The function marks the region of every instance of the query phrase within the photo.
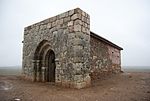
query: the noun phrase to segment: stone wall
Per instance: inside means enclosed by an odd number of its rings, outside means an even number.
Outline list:
[[[91,67],[91,71],[90,75],[92,80],[102,79],[107,76],[111,74],[120,72],[121,70],[121,63],[120,50],[96,38],[92,36],[91,35],[90,41],[91,49],[90,53]]]
[[[40,70],[44,67],[38,64],[43,61],[35,58],[37,48],[40,47],[44,46],[47,51],[49,48],[54,51],[55,55],[56,62],[55,79],[56,84],[61,85],[66,87],[79,88],[83,88],[88,86],[91,84],[90,79],[91,81],[89,74],[90,63],[89,59],[90,55],[90,18],[88,14],[81,10],[81,9],[77,8],[58,15],[32,25],[25,28],[24,30],[23,51],[23,61],[22,65],[23,69],[23,75],[25,79],[33,80],[33,81],[38,78],[38,82],[42,79],[42,75],[39,74]],[[37,77],[33,77],[35,76],[34,72],[36,72],[35,69],[35,64],[38,68],[36,76]]]
[[[90,19],[89,15],[80,9],[78,8],[66,12],[29,26],[24,29],[23,52],[23,60],[22,64],[23,70],[23,77],[30,80],[34,81],[38,81],[45,82],[46,78],[45,79],[45,74],[49,67],[47,64],[49,53],[53,54],[54,59],[55,63],[55,69],[54,80],[55,84],[60,85],[65,87],[76,88],[80,89],[81,88],[87,87],[91,85],[91,79],[94,80],[102,78],[108,75],[113,73],[117,73],[121,71],[121,63],[120,50],[110,44],[104,42],[100,40],[95,37],[91,36],[90,27]]]

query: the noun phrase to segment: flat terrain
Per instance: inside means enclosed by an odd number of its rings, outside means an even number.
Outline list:
[[[106,78],[102,80],[97,81],[92,84],[92,87],[78,90],[74,89],[70,89],[58,87],[53,84],[47,83],[41,83],[26,81],[22,80],[19,76],[0,75],[0,101],[150,101],[150,72],[126,72],[124,73],[118,74],[111,77]]]

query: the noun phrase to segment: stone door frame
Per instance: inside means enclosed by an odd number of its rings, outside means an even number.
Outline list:
[[[48,82],[55,82],[55,71],[56,67],[55,62],[55,54],[50,44],[47,40],[44,40],[40,42],[37,47],[34,55],[33,64],[33,81]],[[51,55],[53,55],[53,59],[54,63],[49,63],[49,62]],[[52,72],[53,76],[51,75],[52,77],[47,77],[49,76],[47,75],[51,76],[50,75],[48,72],[50,72],[51,69],[51,74]],[[50,65],[50,64],[54,65],[53,68],[52,70],[52,67]]]

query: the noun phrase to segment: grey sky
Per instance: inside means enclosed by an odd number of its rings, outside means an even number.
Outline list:
[[[22,51],[22,45],[21,41],[23,40],[23,33],[24,27],[40,21],[58,14],[78,7],[90,14],[91,22],[91,31],[92,31],[107,39],[120,46],[124,48],[122,52],[122,65],[135,66],[150,66],[150,0],[1,0],[0,3],[0,66],[8,66],[21,65]]]

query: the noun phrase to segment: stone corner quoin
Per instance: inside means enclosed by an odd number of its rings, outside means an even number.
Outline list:
[[[117,48],[117,46],[111,44],[105,40],[103,40],[98,36],[96,36],[90,32],[90,15],[78,8],[76,8],[55,16],[29,26],[24,29],[23,52],[23,62],[22,60],[23,77],[26,79],[37,82],[54,82],[55,84],[60,86],[79,89],[91,86],[91,82],[98,79],[104,77],[102,76],[108,75],[114,73],[119,73],[121,70],[121,65],[120,52],[121,48]]]

